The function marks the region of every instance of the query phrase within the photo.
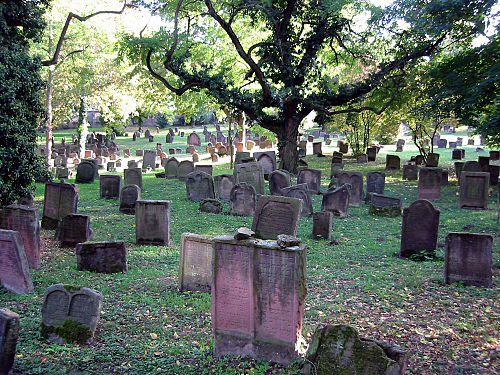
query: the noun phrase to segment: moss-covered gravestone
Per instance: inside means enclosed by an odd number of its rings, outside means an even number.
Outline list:
[[[390,217],[396,217],[401,216],[402,203],[400,198],[391,197],[380,194],[370,193],[371,195],[370,197],[369,214],[372,215]]]
[[[98,292],[89,288],[59,284],[55,284],[47,288],[44,297],[42,309],[42,315],[41,336],[53,342],[61,344],[69,343],[86,344],[90,342],[93,337],[100,315],[102,300],[102,295]]]

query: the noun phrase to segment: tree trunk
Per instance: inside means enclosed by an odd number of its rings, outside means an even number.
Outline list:
[[[46,157],[47,163],[48,165],[51,159],[52,149],[53,128],[52,125],[53,116],[52,103],[53,90],[54,72],[52,68],[49,68],[49,72],[48,76],[47,85],[46,101],[47,117],[45,125],[46,129]]]
[[[277,134],[278,138],[278,149],[280,160],[280,168],[288,171],[295,174],[297,173],[298,162],[298,158],[297,139],[298,135],[299,123],[292,118],[285,119],[285,126],[281,128],[280,132]]]

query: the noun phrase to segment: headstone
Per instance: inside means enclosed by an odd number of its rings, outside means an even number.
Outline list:
[[[205,235],[201,235],[189,233],[183,233],[181,237],[181,246],[179,268],[179,290],[183,291],[187,290],[192,291],[198,291],[210,293],[212,281],[212,257],[213,253],[212,242],[212,237]]]
[[[370,193],[384,194],[385,184],[385,173],[376,171],[372,172],[368,172],[366,175],[366,182],[367,188],[366,201],[368,204],[369,200]]]
[[[428,200],[417,200],[408,207],[403,210],[401,241],[400,252],[398,256],[408,258],[421,252],[434,253],[437,246],[438,231],[439,223],[440,211],[435,208]]]
[[[246,143],[246,149],[250,151],[251,150],[255,147],[255,142],[251,140],[247,140]]]
[[[489,165],[489,169],[488,171],[490,175],[490,185],[492,186],[496,186],[498,185],[499,175],[499,171],[500,167],[497,165]]]
[[[235,159],[234,163],[237,164],[242,163],[240,162],[244,159],[250,158],[250,152],[236,152],[235,155]]]
[[[35,269],[40,269],[40,230],[38,209],[20,205],[9,205],[0,210],[0,229],[9,230],[19,232],[22,239],[26,257],[29,267]]]
[[[29,193],[25,196],[23,196],[18,199],[17,202],[18,205],[27,206],[25,207],[33,208],[34,206],[34,197],[32,193]]]
[[[426,166],[429,167],[438,167],[439,163],[439,158],[440,154],[436,153],[429,153],[427,156],[427,161]]]
[[[341,186],[336,188],[330,188],[325,192],[323,196],[321,210],[324,211],[328,211],[332,212],[336,216],[338,216],[342,218],[347,216],[349,204],[350,194],[350,185],[345,184]]]
[[[48,182],[45,186],[44,206],[41,227],[43,229],[47,229],[51,230],[56,229],[60,220],[67,215],[73,213],[77,213],[78,193],[78,188],[76,185],[60,182],[62,183]]]
[[[61,242],[62,247],[74,247],[77,243],[89,241],[92,235],[92,231],[90,228],[90,217],[86,215],[74,214],[69,214],[63,218],[60,222],[56,232],[55,239]]]
[[[481,166],[478,162],[474,161],[466,161],[464,165],[463,164],[462,172],[466,171],[471,172],[482,172],[482,170]]]
[[[272,196],[262,195],[258,200],[252,224],[252,229],[256,234],[256,238],[267,239],[276,239],[278,235],[283,234],[296,236],[297,232],[300,215],[302,207],[302,202],[300,199],[277,196]]]
[[[80,163],[77,168],[76,179],[75,183],[93,183],[95,179],[96,169],[96,168],[95,164],[89,161],[84,159]]]
[[[466,144],[470,145],[474,145],[474,139],[472,138],[468,138],[468,143]]]
[[[194,132],[187,137],[187,144],[189,145],[201,147],[201,140],[199,136],[199,135]]]
[[[120,199],[120,209],[119,207],[120,212],[127,214],[135,215],[135,204],[137,200],[140,200],[141,190],[139,186],[133,184],[131,185],[127,185],[121,190]]]
[[[229,174],[221,174],[223,175],[218,175],[214,177],[214,185],[216,198],[226,201],[230,201],[231,191],[234,186],[234,177]]]
[[[291,181],[290,174],[285,171],[281,170],[274,170],[269,176],[269,189],[271,195],[282,195],[281,189],[285,188],[291,185]]]
[[[313,238],[321,238],[325,239],[330,240],[332,233],[332,220],[333,214],[328,211],[322,211],[313,213]]]
[[[460,149],[454,149],[452,152],[452,160],[461,160],[462,158],[462,150]]]
[[[489,156],[479,156],[478,158],[478,162],[481,167],[481,171],[483,172],[487,172],[489,168],[489,163],[490,159]]]
[[[357,156],[356,154],[356,159],[357,163],[366,163],[368,162],[367,155],[368,154],[358,154]]]
[[[199,209],[200,212],[215,214],[221,214],[223,211],[223,206],[221,202],[219,200],[210,198],[205,198],[200,202]]]
[[[166,143],[173,143],[174,141],[174,135],[169,133],[169,134],[166,135],[166,140],[165,138]]]
[[[179,163],[177,159],[176,159],[172,157],[165,162],[165,177],[168,179],[177,178],[177,174],[178,168]]]
[[[438,200],[440,197],[442,174],[443,169],[439,168],[435,168],[423,167],[419,169],[418,192],[418,199]]]
[[[457,142],[454,142],[450,141],[448,145],[449,148],[452,149],[456,149],[457,145]]]
[[[459,207],[463,208],[488,209],[488,197],[489,181],[490,177],[488,172],[470,172],[462,170],[460,179],[459,202]]]
[[[122,181],[122,177],[118,175],[100,175],[100,199],[119,199],[121,190]]]
[[[182,181],[185,181],[190,173],[194,171],[194,163],[191,161],[187,160],[183,160],[178,164],[177,171],[177,178]]]
[[[193,201],[200,201],[207,198],[213,199],[215,198],[214,185],[212,176],[204,172],[198,171],[193,171],[186,176],[186,185],[187,199]]]
[[[463,167],[465,163],[463,162],[455,162],[454,165],[455,169],[455,173],[458,183],[460,180],[460,175],[462,171]]]
[[[22,238],[18,231],[14,231],[0,229],[0,284],[7,290],[16,294],[23,294],[32,293],[34,290]]]
[[[447,146],[447,140],[445,139],[439,139],[438,144],[437,143],[438,148],[446,148]]]
[[[239,183],[244,182],[251,185],[255,188],[257,194],[264,194],[265,192],[264,176],[263,174],[262,165],[256,162],[251,162],[247,163],[242,163],[234,165],[234,170],[235,184]]]
[[[372,215],[390,217],[396,217],[401,216],[402,203],[400,198],[391,197],[375,193],[371,193],[369,204],[369,214]]]
[[[496,150],[491,150],[489,153],[490,160],[499,160],[500,158],[500,151]]]
[[[302,200],[302,209],[300,213],[302,217],[310,217],[313,213],[313,209],[311,197],[307,183],[302,183],[304,184],[300,184],[283,188],[281,190],[281,195],[291,198],[296,198]]]
[[[8,375],[13,365],[15,359],[17,342],[19,337],[20,323],[19,315],[5,308],[0,308],[0,375]]]
[[[444,282],[448,284],[459,282],[467,286],[492,287],[492,251],[493,239],[491,235],[485,234],[451,232],[446,236],[445,253],[444,278]]]
[[[135,209],[136,229],[136,244],[141,244],[161,245],[170,246],[170,201],[164,200],[137,200]]]
[[[322,155],[322,142],[314,142],[313,145],[313,155]]]
[[[255,188],[251,185],[243,182],[235,184],[232,189],[230,194],[231,210],[231,214],[234,215],[253,216],[255,212],[256,200],[256,193]]]
[[[217,163],[219,161],[219,157],[218,155],[214,153],[214,154],[211,155],[211,159],[212,163]]]
[[[386,155],[386,169],[389,170],[399,170],[400,168],[400,160],[399,156],[393,155]]]
[[[337,155],[336,156],[335,152],[332,158],[332,165],[342,165],[343,161],[343,157],[341,155],[343,154]]]
[[[449,174],[448,170],[444,169],[442,171],[441,186],[447,186],[449,182],[448,181]]]
[[[140,157],[144,156],[144,150],[136,150],[136,156],[140,156]]]
[[[310,143],[314,142],[314,137],[313,135],[309,135],[307,141]]]
[[[76,246],[77,268],[81,271],[88,271],[100,273],[126,273],[127,271],[126,247],[124,241],[115,241],[111,242],[90,242],[78,243]]]
[[[354,206],[360,206],[363,200],[363,173],[355,171],[343,171],[339,173],[337,178],[339,187],[345,184],[351,184],[351,190],[350,194],[349,205]]]
[[[92,339],[100,317],[101,306],[102,302],[102,295],[98,292],[92,289],[60,284],[56,284],[47,288],[43,299],[41,336],[59,344],[70,343],[74,343],[82,345],[89,343]]]
[[[68,179],[71,175],[71,173],[67,167],[59,167],[57,168],[56,169],[56,179]]]
[[[287,365],[297,356],[297,342],[301,335],[305,294],[305,246],[301,244],[297,246],[281,247],[274,241],[257,241],[253,239],[239,241],[227,235],[213,238],[214,274],[212,288],[212,326],[214,334],[214,356],[218,357],[229,354],[259,358]]]
[[[418,170],[419,170],[418,166],[409,164],[403,166],[403,172],[402,179],[405,180],[414,181],[418,180]]]
[[[374,147],[368,147],[366,151],[368,161],[376,161],[377,149]]]
[[[342,141],[338,141],[339,152],[341,152],[343,154],[347,154],[348,152],[348,144]]]
[[[320,194],[321,178],[321,169],[305,168],[300,168],[298,171],[297,180],[297,184],[307,183],[308,187],[311,194]]]
[[[125,186],[130,185],[137,185],[142,191],[142,169],[140,168],[127,168],[129,169],[124,169],[124,182]]]
[[[154,170],[156,166],[156,152],[152,150],[144,150],[143,161],[143,168],[150,168]]]
[[[419,155],[421,154],[415,156],[415,165],[420,166],[418,165],[423,165],[424,163],[424,159],[423,155]]]
[[[253,156],[262,167],[263,174],[265,179],[268,179],[269,174],[273,172],[276,168],[276,159],[275,152],[273,151],[266,151],[264,152],[254,152]]]

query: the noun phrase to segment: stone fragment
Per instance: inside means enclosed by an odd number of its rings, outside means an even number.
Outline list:
[[[294,236],[285,234],[281,234],[277,236],[277,244],[280,248],[284,248],[298,246],[301,244],[301,239]]]
[[[222,203],[215,199],[206,198],[201,201],[199,207],[199,211],[202,212],[216,214],[221,214],[223,210],[223,208]]]
[[[234,237],[237,240],[245,240],[255,235],[255,232],[250,229],[251,228],[244,227],[240,227],[235,234]]]

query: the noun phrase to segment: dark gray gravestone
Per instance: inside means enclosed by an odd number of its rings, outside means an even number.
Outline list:
[[[492,150],[489,152],[490,160],[499,160],[500,158],[500,151],[496,150]]]
[[[338,216],[342,218],[347,216],[349,204],[351,186],[346,184],[345,184],[337,188],[331,188],[326,191],[323,196],[321,210],[324,211],[328,211],[332,212],[336,216]]]
[[[255,212],[256,200],[256,193],[255,189],[252,185],[245,183],[239,183],[234,185],[232,189],[230,194],[231,210],[231,214],[234,215],[253,216]]]
[[[311,196],[307,184],[303,183],[304,184],[300,184],[284,188],[281,191],[281,195],[287,197],[300,199],[302,200],[302,204],[301,217],[308,217],[312,215],[313,211]]]
[[[181,246],[179,268],[179,290],[183,291],[187,290],[192,291],[198,291],[210,293],[212,281],[212,257],[213,253],[212,242],[212,237],[205,235],[201,235],[189,233],[183,233],[181,237]]]
[[[415,156],[415,163],[417,166],[425,164],[424,163],[424,159],[423,155],[419,155],[421,154]]]
[[[129,169],[124,169],[124,184],[125,186],[130,185],[137,185],[142,191],[142,169],[140,168],[127,168]]]
[[[384,193],[385,185],[385,173],[376,171],[372,172],[368,172],[366,175],[366,183],[367,187],[366,202],[370,201],[369,200],[369,194],[372,193],[382,194]]]
[[[76,183],[93,183],[95,179],[95,176],[97,168],[95,164],[93,162],[83,159],[79,164],[77,168],[76,177]]]
[[[137,200],[136,203],[135,213],[136,223],[136,244],[141,244],[163,245],[170,246],[170,201],[164,200]]]
[[[153,150],[144,150],[143,161],[142,167],[145,168],[150,168],[154,170],[156,167],[156,152]]]
[[[311,194],[319,194],[321,185],[321,169],[305,168],[299,168],[297,179],[297,184],[301,184],[306,183],[308,187]]]
[[[487,172],[488,171],[490,159],[489,156],[479,156],[478,158],[478,162],[481,167],[481,171],[483,172]]]
[[[257,194],[264,194],[265,192],[264,176],[261,164],[254,162],[247,163],[242,163],[234,165],[234,171],[235,183],[241,183],[243,182],[253,186]]]
[[[199,136],[199,135],[194,132],[187,137],[187,144],[189,145],[201,147],[201,140]]]
[[[356,159],[357,163],[366,163],[368,162],[367,155],[365,154],[358,154],[357,156],[356,154]]]
[[[363,176],[362,172],[352,171],[343,171],[339,173],[337,178],[339,187],[345,184],[351,184],[351,190],[350,194],[349,205],[354,206],[360,206],[362,202],[363,198]]]
[[[165,164],[165,177],[168,179],[177,178],[178,167],[179,163],[178,160],[172,157],[167,160]]]
[[[433,253],[436,249],[437,243],[440,211],[434,208],[432,204],[426,200],[417,200],[408,207],[403,210],[402,231],[401,238],[400,257],[408,257],[423,252]]]
[[[58,229],[56,230],[55,239],[61,242],[61,246],[75,246],[77,243],[89,241],[93,233],[90,227],[90,217],[86,215],[74,214],[69,214],[60,221]]]
[[[436,200],[440,198],[441,184],[443,170],[440,168],[435,168],[423,167],[419,170],[418,193],[418,199]]]
[[[332,220],[333,214],[328,211],[323,211],[319,212],[313,213],[313,238],[322,238],[330,240],[332,233]]]
[[[463,162],[455,162],[454,164],[455,170],[455,174],[457,178],[458,184],[460,180],[460,177],[463,167],[465,163]]]
[[[77,268],[81,271],[88,271],[100,273],[126,273],[127,271],[126,247],[124,241],[115,241],[111,242],[90,242],[78,243],[76,246]]]
[[[478,162],[474,161],[466,161],[461,171],[464,172],[464,171],[473,172],[482,172],[482,170],[481,166]]]
[[[426,166],[429,167],[438,167],[440,154],[436,153],[429,153],[427,156],[427,161]]]
[[[466,144],[470,145],[474,145],[474,139],[473,138],[469,138],[468,141],[468,143]]]
[[[0,283],[7,290],[16,294],[24,294],[33,292],[33,284],[30,275],[29,268],[21,236],[20,236],[19,232],[7,230],[0,230]]]
[[[120,209],[119,207],[120,212],[127,214],[135,215],[135,204],[137,200],[140,200],[141,190],[138,185],[126,185],[122,190],[120,196]]]
[[[102,300],[102,295],[96,291],[88,288],[71,286],[60,284],[56,284],[47,288],[43,298],[41,336],[51,341],[59,344],[72,343],[76,343],[82,345],[87,344],[92,340],[100,315]],[[75,334],[75,324],[78,328],[79,334]]]
[[[214,185],[212,176],[206,173],[199,171],[195,171],[188,174],[186,178],[186,185],[187,199],[193,201],[200,201],[207,198],[213,199],[215,198]]]
[[[196,165],[195,167],[195,171],[200,171],[210,175],[211,177],[213,174],[213,166],[211,165]]]
[[[0,210],[0,229],[10,230],[19,232],[22,239],[28,264],[30,268],[36,269],[40,269],[40,229],[38,209],[20,205],[10,205]]]
[[[266,151],[264,152],[254,152],[253,156],[262,167],[263,174],[265,179],[268,179],[269,174],[273,172],[276,168],[276,159],[275,152],[273,151]]]
[[[271,195],[282,195],[281,189],[291,186],[291,180],[290,175],[288,172],[281,170],[276,170],[271,172],[269,176],[269,189]]]
[[[460,282],[465,285],[469,285],[481,287],[492,287],[492,248],[493,240],[492,236],[487,234],[462,233],[450,232],[446,237],[444,275],[444,280],[447,285],[456,282]]]
[[[13,365],[15,358],[17,342],[19,337],[20,323],[19,315],[5,308],[0,308],[0,375],[8,375]]]
[[[234,179],[233,175],[227,174],[221,174],[223,175],[218,175],[214,177],[214,185],[216,198],[226,201],[230,201],[231,191],[234,186]]]
[[[174,141],[174,135],[170,134],[167,134],[166,137],[166,143],[173,143]]]
[[[377,150],[375,147],[368,147],[366,152],[368,161],[374,161],[376,160]]]
[[[182,181],[185,181],[188,175],[189,174],[194,171],[194,163],[191,161],[187,160],[183,160],[178,164],[177,173],[177,178]]]
[[[221,202],[215,199],[210,198],[206,198],[201,201],[199,207],[199,211],[202,212],[216,214],[221,214],[223,210],[223,206]]]
[[[343,154],[347,154],[348,152],[348,144],[342,141],[338,141],[339,152],[341,152]]]
[[[44,205],[41,226],[42,229],[47,229],[51,230],[56,229],[60,220],[67,215],[73,213],[77,213],[78,193],[78,187],[75,185],[61,182],[61,183],[50,182],[45,185]]]
[[[447,146],[447,140],[445,139],[439,139],[438,144],[437,143],[438,148],[446,148]]]
[[[450,141],[448,145],[450,147],[448,148],[455,149],[456,149],[457,145],[457,142],[454,142]]]
[[[379,216],[392,217],[396,217],[401,216],[402,203],[400,198],[391,197],[375,193],[371,193],[369,210],[369,214]]]
[[[395,155],[386,155],[386,169],[389,170],[399,170],[400,168],[400,160],[399,156]]]
[[[277,196],[267,196],[263,195],[258,200],[252,224],[252,230],[256,233],[255,237],[262,239],[276,239],[279,234],[284,234],[296,236],[299,222],[299,217],[302,207],[302,202],[300,199]]]
[[[56,170],[56,179],[68,179],[71,175],[69,168],[65,167],[58,167]]]
[[[241,163],[243,159],[247,159],[251,157],[250,152],[236,152],[235,155],[235,159],[234,163],[237,164]]]
[[[462,149],[454,149],[452,152],[452,160],[461,160],[463,158],[463,154]]]
[[[488,171],[490,175],[490,185],[493,186],[497,186],[498,184],[499,175],[500,167],[497,165],[489,165],[489,169]]]
[[[313,155],[322,155],[322,142],[314,142],[313,145]]]
[[[118,175],[100,175],[100,199],[119,199],[121,190],[122,181],[122,177]]]
[[[488,172],[474,172],[462,171],[460,179],[459,202],[459,208],[488,209],[488,197],[489,181],[490,177]]]
[[[403,166],[403,174],[402,176],[403,180],[415,181],[418,180],[418,166],[410,164]]]

